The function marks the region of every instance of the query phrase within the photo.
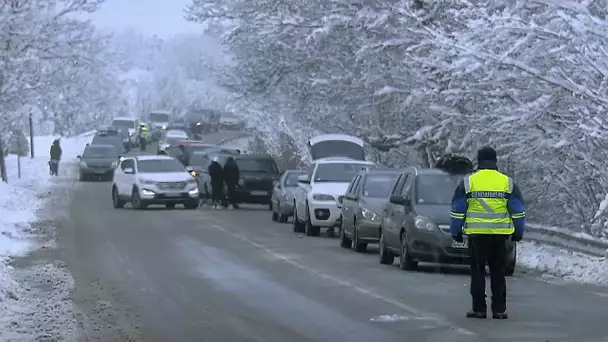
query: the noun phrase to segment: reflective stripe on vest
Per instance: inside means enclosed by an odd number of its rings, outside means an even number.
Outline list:
[[[481,170],[470,176],[464,178],[465,193],[467,194],[468,207],[465,217],[465,223],[464,228],[465,234],[491,234],[508,235],[514,233],[514,228],[511,216],[508,211],[507,204],[508,199],[513,190],[513,182],[511,178],[495,170]]]

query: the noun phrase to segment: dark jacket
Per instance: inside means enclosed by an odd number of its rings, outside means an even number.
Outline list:
[[[233,157],[229,157],[226,161],[226,162],[223,168],[224,181],[228,184],[235,185],[239,182],[240,176],[239,169],[237,164]]]
[[[50,149],[50,156],[51,160],[60,160],[62,155],[62,150],[58,142],[54,142]]]
[[[211,179],[211,183],[214,184],[218,185],[223,183],[224,179],[223,174],[223,168],[218,162],[214,161],[209,165],[208,170],[208,172]]]
[[[465,191],[464,179],[458,186],[455,191],[452,201],[451,209],[452,213],[450,229],[453,236],[455,236],[461,233],[465,218],[456,217],[466,213],[468,208],[468,203]],[[525,207],[523,197],[520,190],[516,184],[514,184],[512,193],[510,195],[507,204],[509,213],[525,213]],[[526,217],[520,218],[512,218],[515,230],[514,236],[521,240],[525,231]],[[497,170],[497,166],[496,163],[490,162],[485,162],[479,165],[478,170],[486,169]]]

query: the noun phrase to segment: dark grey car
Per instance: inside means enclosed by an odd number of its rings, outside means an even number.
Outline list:
[[[77,157],[80,159],[79,178],[80,181],[85,181],[93,179],[99,179],[112,180],[115,169],[121,156],[114,145],[97,145],[93,144],[86,147],[82,155]]]
[[[294,196],[293,192],[298,186],[298,176],[305,174],[307,172],[300,170],[284,170],[280,176],[279,180],[275,182],[273,191],[271,197],[272,220],[284,223],[287,222],[288,218],[293,216],[294,208]]]
[[[449,174],[439,169],[429,169],[409,168],[402,172],[391,191],[391,196],[383,214],[380,233],[379,260],[381,264],[392,264],[395,256],[399,256],[401,268],[405,270],[415,269],[420,262],[468,264],[470,256],[467,239],[462,243],[455,242],[451,237],[450,226],[450,220],[451,201],[456,187],[464,176]],[[506,243],[507,252],[507,275],[513,275],[516,262],[516,244],[507,238]]]
[[[388,200],[390,192],[399,174],[400,170],[385,170],[377,169],[366,172],[361,172],[354,177],[345,195],[341,196],[339,200],[342,214],[341,219],[340,246],[344,248],[351,248],[351,246],[358,252],[365,252],[369,243],[378,243],[380,235],[380,224],[382,220],[383,209]]]

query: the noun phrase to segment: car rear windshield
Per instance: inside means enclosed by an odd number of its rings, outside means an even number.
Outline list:
[[[366,164],[360,163],[328,163],[326,164],[319,164],[315,172],[314,178],[314,182],[344,182],[349,183],[357,173],[363,170],[368,170],[374,166]]]
[[[178,161],[174,159],[152,159],[150,160],[139,160],[137,165],[139,173],[155,173],[172,172],[176,172],[185,171],[185,167]]]
[[[117,149],[115,147],[107,146],[96,146],[92,145],[87,147],[83,153],[83,158],[111,158],[118,157]]]
[[[235,159],[240,171],[247,172],[274,173],[273,174],[279,173],[278,168],[274,160],[265,158],[263,159]]]
[[[440,174],[436,175],[420,175],[416,181],[416,203],[421,204],[450,205],[456,188],[463,178],[463,176],[455,175],[447,175]]]
[[[122,144],[122,138],[115,136],[95,136],[92,140],[91,144],[102,145],[117,145]]]
[[[161,113],[150,113],[149,116],[150,121],[155,122],[168,122],[169,120],[169,114]]]
[[[373,198],[387,198],[392,187],[398,175],[396,174],[370,174],[367,175],[364,183],[362,196],[366,197]]]
[[[284,181],[284,186],[287,187],[297,187],[298,185],[298,177],[305,173],[295,172],[291,172],[287,174]]]
[[[112,123],[112,127],[117,128],[121,128],[134,129],[135,127],[135,122],[132,120],[113,120]]]

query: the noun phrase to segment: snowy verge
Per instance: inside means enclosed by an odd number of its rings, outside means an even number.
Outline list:
[[[75,340],[76,326],[71,317],[71,304],[69,298],[73,284],[71,278],[62,265],[56,262],[43,265],[31,265],[24,269],[12,267],[11,262],[41,248],[45,248],[53,242],[41,241],[49,236],[42,236],[33,223],[46,217],[39,217],[41,210],[51,195],[51,188],[66,178],[66,173],[60,165],[60,177],[51,177],[48,171],[49,149],[55,136],[34,137],[34,158],[11,155],[5,157],[8,183],[0,182],[0,316],[0,341],[21,340],[25,341],[40,340]],[[62,139],[63,158],[61,164],[77,162],[76,156],[81,153],[86,143],[91,137],[78,137]],[[53,227],[47,227],[52,231]]]
[[[608,240],[595,237],[585,233],[575,232],[562,228],[542,225],[529,223],[527,226],[528,231],[526,235],[531,240],[545,244],[565,248],[574,251],[583,253],[598,257],[608,257]]]

